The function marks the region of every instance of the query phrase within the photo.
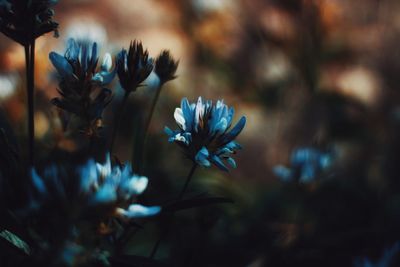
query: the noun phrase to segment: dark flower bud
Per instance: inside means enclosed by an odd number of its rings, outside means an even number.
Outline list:
[[[150,74],[153,69],[153,60],[149,58],[148,51],[143,49],[142,43],[137,41],[133,41],[130,45],[128,52],[124,48],[118,53],[116,61],[117,61],[117,72],[119,79],[121,85],[124,90],[129,93],[136,90],[141,84]]]
[[[44,34],[54,31],[56,36],[58,35],[57,31],[58,23],[52,20],[54,15],[54,10],[50,8],[55,5],[58,1],[54,0],[33,0],[29,1],[23,0],[5,0],[0,3],[0,31],[11,39],[25,46],[32,42],[37,38]]]
[[[161,53],[157,58],[155,62],[155,72],[159,78],[160,80],[160,85],[162,85],[167,82],[176,78],[175,74],[178,66],[179,65],[179,61],[175,61],[168,50],[165,50],[161,52]]]

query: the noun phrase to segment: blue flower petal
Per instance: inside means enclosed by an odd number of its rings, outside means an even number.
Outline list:
[[[31,178],[34,186],[37,191],[42,194],[47,194],[47,190],[45,185],[42,179],[37,173],[35,169],[32,169],[31,172]]]
[[[62,56],[54,52],[52,52],[49,54],[49,58],[53,65],[56,69],[59,74],[60,75],[65,78],[73,74],[73,70],[72,67],[66,59]]]
[[[205,167],[209,167],[211,165],[208,159],[209,155],[207,148],[203,147],[202,148],[202,149],[198,151],[198,152],[195,157],[195,161],[200,165]]]
[[[185,120],[186,130],[188,131],[192,131],[193,127],[193,123],[194,119],[193,117],[194,113],[190,106],[189,102],[188,102],[187,98],[183,98],[181,101],[181,107],[183,115]]]
[[[235,161],[232,157],[228,157],[227,161],[230,165],[232,168],[237,168],[237,165]]]
[[[214,155],[211,157],[211,161],[220,169],[224,171],[229,171],[228,169],[221,160],[218,156]]]
[[[152,206],[148,207],[141,205],[137,204],[133,204],[129,206],[127,210],[119,209],[117,209],[117,214],[126,219],[140,218],[145,217],[157,215],[161,210],[161,207],[157,206]]]
[[[314,180],[315,180],[317,172],[320,170],[316,169],[319,167],[314,165],[316,164],[308,163],[302,166],[300,175],[300,179],[299,181],[303,183],[308,183],[313,181]]]
[[[172,131],[169,127],[165,126],[164,128],[164,132],[169,136],[170,136],[170,137],[175,135],[174,131]]]
[[[243,129],[246,123],[246,117],[243,116],[235,126],[227,133],[223,136],[223,143],[227,143],[231,141],[237,137]]]
[[[115,186],[110,183],[106,183],[98,189],[91,201],[92,204],[106,204],[111,203],[117,200],[117,194]]]
[[[280,165],[273,167],[273,172],[281,181],[285,182],[289,182],[293,180],[293,175],[291,170],[281,165]]]

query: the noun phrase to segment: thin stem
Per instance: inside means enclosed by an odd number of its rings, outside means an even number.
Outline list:
[[[139,175],[140,174],[142,174],[144,167],[145,149],[144,149],[146,145],[149,128],[154,114],[155,108],[159,98],[161,91],[162,85],[158,85],[155,95],[151,104],[149,114],[145,123],[144,129],[142,142],[139,145],[139,156],[137,160],[137,165]]]
[[[184,185],[178,197],[178,200],[181,200],[183,197],[191,180],[196,169],[198,165],[196,164],[198,163],[193,163],[192,167],[187,177]]]
[[[146,121],[144,129],[144,140],[143,142],[144,144],[148,133],[149,127],[154,113],[155,109],[157,103],[161,92],[161,87],[162,87],[161,85],[157,87],[156,93],[153,99],[149,113],[149,115]]]
[[[26,74],[27,86],[28,108],[28,147],[29,153],[28,151],[29,162],[32,166],[34,163],[34,72],[35,50],[35,42],[34,40],[29,44],[25,45],[25,52]]]
[[[89,140],[88,149],[88,154],[89,158],[93,153],[95,148],[96,139],[96,136],[95,135],[91,135],[93,136],[90,136]]]
[[[110,154],[112,154],[116,138],[117,133],[119,129],[122,120],[122,116],[126,107],[127,101],[129,96],[129,92],[125,92],[121,105],[121,106],[118,112],[115,117],[114,121],[114,125],[112,133],[110,148]]]
[[[187,177],[184,185],[178,197],[178,201],[182,199],[187,189],[189,184],[198,165],[196,164],[198,163],[193,163],[192,167]],[[155,256],[163,238],[167,235],[168,231],[168,228],[165,228],[165,229],[155,244],[149,257],[150,259],[154,259]],[[173,212],[167,219],[168,223],[169,224],[174,214]]]

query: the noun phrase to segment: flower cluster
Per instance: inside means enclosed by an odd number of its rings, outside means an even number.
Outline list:
[[[96,132],[99,120],[101,119],[104,108],[108,105],[111,100],[111,90],[103,87],[111,83],[115,75],[115,69],[112,71],[112,62],[111,55],[107,53],[104,57],[103,62],[99,70],[97,67],[99,58],[97,44],[86,41],[80,41],[78,42],[73,39],[69,39],[64,56],[54,52],[49,53],[49,58],[56,69],[59,87],[58,91],[62,97],[53,98],[52,103],[58,107],[72,114],[76,115],[85,122],[86,131],[89,133]]]
[[[29,44],[34,40],[44,34],[54,31],[57,37],[57,32],[58,24],[53,19],[54,11],[52,8],[59,0],[32,0],[28,1],[24,0],[4,0],[0,2],[0,31],[8,37],[24,46]]]
[[[234,169],[237,165],[231,155],[235,153],[241,146],[233,140],[240,134],[245,125],[246,119],[243,115],[240,119],[237,124],[230,130],[234,114],[234,109],[224,104],[222,99],[213,105],[211,101],[204,101],[199,97],[197,103],[190,103],[186,98],[182,99],[180,108],[176,108],[174,116],[179,129],[175,130],[165,127],[165,132],[169,137],[169,142],[174,142],[183,148],[184,152],[189,159],[198,164],[205,167],[209,167],[212,163],[222,170],[227,171],[228,169],[223,161],[226,160]]]
[[[273,170],[276,176],[277,176],[283,181],[298,181],[301,183],[308,183],[314,181],[318,176],[322,172],[327,169],[331,166],[333,161],[333,157],[332,153],[325,153],[317,149],[305,147],[296,149],[292,152],[290,162],[290,168],[280,165],[276,166]]]
[[[122,219],[130,220],[129,219],[154,215],[160,211],[160,207],[156,206],[152,207],[147,207],[137,204],[132,203],[133,199],[147,188],[148,179],[142,176],[138,176],[132,172],[130,164],[123,166],[116,166],[112,167],[111,162],[109,154],[105,164],[100,164],[90,159],[84,166],[78,167],[74,175],[67,173],[66,169],[53,165],[45,169],[41,178],[34,168],[31,173],[31,177],[36,197],[31,202],[32,208],[36,209],[51,204],[58,203],[58,207],[66,206],[66,213],[69,214],[73,211],[76,216],[84,215],[80,213],[76,214],[76,210],[83,210],[99,207],[104,207],[104,213],[100,213],[96,216],[103,218],[111,214]]]

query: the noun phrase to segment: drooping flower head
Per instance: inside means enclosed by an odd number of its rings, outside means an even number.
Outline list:
[[[148,51],[143,49],[142,43],[137,41],[131,42],[128,52],[124,49],[118,53],[117,58],[117,71],[119,79],[121,86],[127,93],[134,92],[141,84],[150,74],[153,69],[153,60],[149,56]]]
[[[228,162],[234,169],[237,165],[231,155],[242,147],[234,141],[244,127],[247,119],[243,116],[233,128],[231,128],[234,114],[234,109],[226,106],[221,99],[214,105],[209,101],[204,101],[199,97],[197,103],[191,103],[185,98],[182,99],[180,108],[175,109],[174,117],[179,128],[174,131],[165,126],[165,132],[169,137],[169,141],[177,143],[181,147],[188,158],[202,166],[209,167],[212,163],[222,170],[227,171],[228,169],[223,161]]]
[[[37,38],[44,34],[54,31],[56,36],[58,35],[57,30],[59,24],[53,21],[54,11],[52,8],[59,0],[2,0],[0,3],[0,31],[8,37],[21,44],[22,45],[27,45]]]
[[[179,61],[175,61],[168,50],[165,50],[161,52],[161,54],[156,58],[155,65],[155,72],[159,78],[160,80],[160,84],[161,86],[165,83],[176,78],[175,74],[179,64]]]
[[[49,54],[50,59],[57,72],[57,77],[59,85],[58,90],[61,96],[53,99],[51,103],[71,114],[76,115],[84,121],[86,129],[84,130],[92,129],[96,130],[99,120],[101,120],[104,108],[108,105],[111,100],[111,90],[103,87],[112,82],[115,75],[115,70],[112,70],[112,60],[111,55],[107,53],[104,57],[103,62],[99,69],[97,67],[99,59],[98,54],[98,48],[96,42],[82,41],[76,41],[73,39],[68,39],[67,48],[65,54],[61,55],[55,52]]]
[[[329,153],[323,152],[315,148],[303,147],[294,150],[291,155],[290,164],[290,168],[280,165],[274,167],[273,171],[281,180],[286,181],[297,181],[301,183],[308,183],[314,181],[323,171],[327,169],[332,165],[333,161],[333,154]]]

